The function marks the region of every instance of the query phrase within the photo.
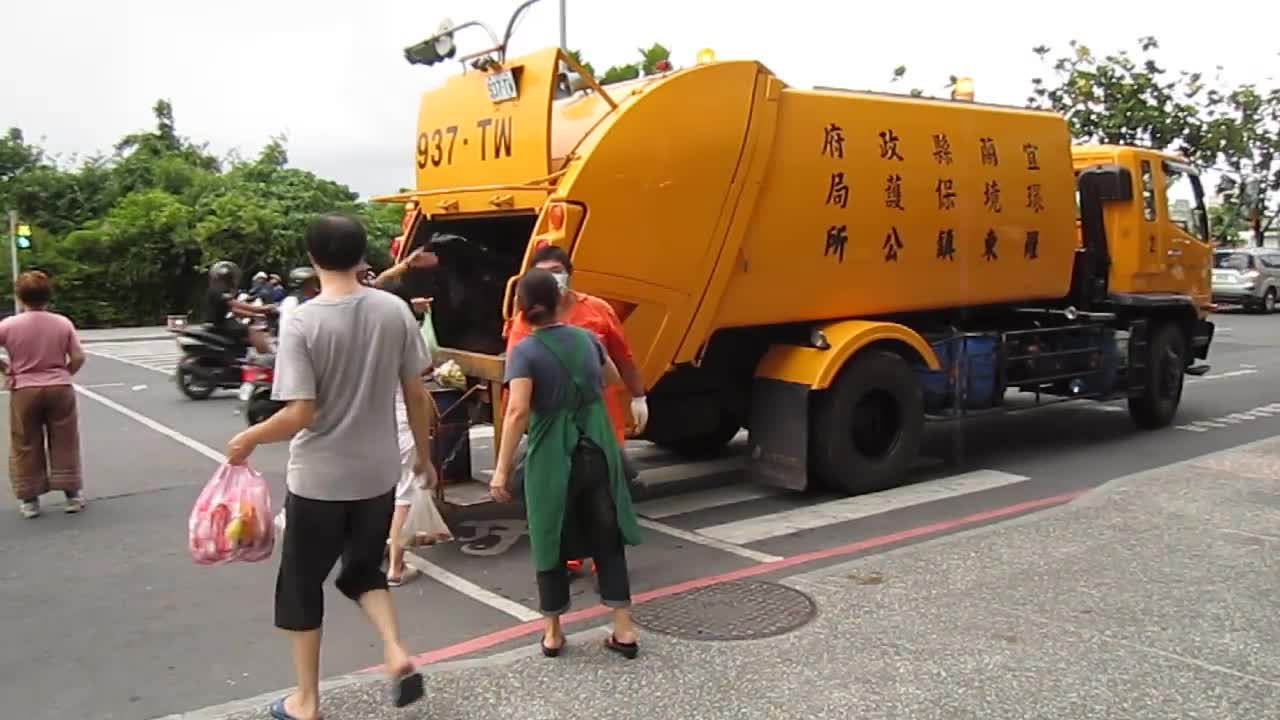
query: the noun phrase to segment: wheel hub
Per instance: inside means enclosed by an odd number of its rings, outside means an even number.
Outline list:
[[[902,419],[900,410],[893,396],[886,391],[877,389],[867,393],[858,401],[853,410],[852,433],[852,440],[859,453],[865,457],[877,459],[889,454],[897,443],[902,431]]]

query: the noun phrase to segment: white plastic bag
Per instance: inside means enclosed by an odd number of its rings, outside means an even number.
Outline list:
[[[434,356],[438,350],[438,345],[430,308],[425,313],[421,325],[421,333],[429,353]]]
[[[424,488],[415,480],[415,494],[410,507],[409,513],[400,532],[399,544],[406,547],[453,540],[452,534],[435,504],[433,491]]]

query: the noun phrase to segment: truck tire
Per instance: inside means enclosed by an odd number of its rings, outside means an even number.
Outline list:
[[[901,483],[916,457],[924,432],[924,405],[922,388],[906,362],[895,353],[873,350],[859,353],[844,368],[830,389],[815,399],[810,432],[810,467],[816,480],[829,489],[853,495],[885,489]]]
[[[1277,307],[1277,289],[1273,287],[1267,289],[1259,307],[1259,311],[1264,314],[1270,314],[1275,312]]]
[[[720,425],[714,430],[659,445],[686,459],[705,459],[719,454],[728,443],[733,440],[741,429],[741,425],[737,420],[726,416],[722,418]]]
[[[1176,323],[1166,322],[1156,326],[1150,337],[1145,367],[1140,372],[1138,379],[1144,387],[1141,395],[1128,398],[1128,409],[1133,422],[1139,427],[1145,429],[1156,429],[1168,426],[1178,410],[1182,394],[1187,355],[1187,342],[1182,331]]]

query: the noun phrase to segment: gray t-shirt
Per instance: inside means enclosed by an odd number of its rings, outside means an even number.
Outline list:
[[[342,501],[369,499],[391,491],[399,478],[400,468],[394,400],[402,379],[421,381],[421,375],[430,365],[430,358],[418,326],[405,302],[390,293],[363,287],[351,295],[339,298],[316,297],[290,313],[288,326],[281,326],[272,397],[276,401],[315,400],[316,412],[313,424],[293,437],[287,471],[287,485],[293,494],[315,500]]]
[[[519,342],[512,348],[506,360],[504,382],[508,383],[517,378],[528,378],[533,380],[532,409],[537,412],[549,412],[558,409],[564,401],[565,393],[571,382],[569,373],[555,355],[543,345],[541,341],[531,335]],[[584,353],[582,360],[585,366],[584,376],[589,385],[599,390],[603,388],[603,370],[605,350],[596,337],[588,331],[565,325],[556,325],[540,331],[550,335],[563,346],[566,359],[571,361],[575,354],[575,343],[580,342],[576,336],[585,334],[595,352]]]

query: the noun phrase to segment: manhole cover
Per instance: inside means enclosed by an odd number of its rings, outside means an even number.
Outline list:
[[[816,605],[807,595],[791,588],[771,582],[755,581],[732,581],[693,590],[637,606],[633,612],[635,622],[648,629],[666,635],[695,640],[740,640],[766,638],[782,634],[801,627],[816,615]]]

